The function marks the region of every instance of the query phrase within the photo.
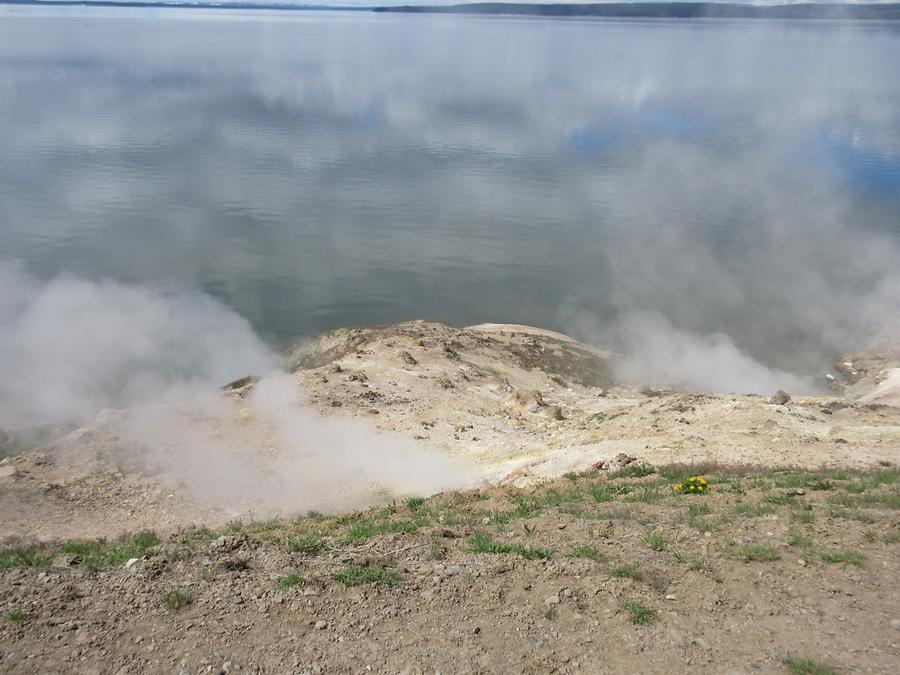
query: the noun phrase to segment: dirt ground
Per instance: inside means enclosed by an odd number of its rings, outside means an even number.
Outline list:
[[[893,467],[874,471],[776,472],[745,467],[667,467],[656,471],[632,464],[619,474],[591,470],[533,488],[504,487],[449,493],[341,516],[313,515],[295,520],[231,524],[222,531],[188,530],[156,542],[149,534],[111,543],[7,550],[0,559],[0,671],[7,673],[222,673],[507,672],[672,673],[699,669],[724,673],[893,673],[900,661],[900,535],[898,473]],[[671,487],[702,469],[708,494],[675,494]]]
[[[237,492],[217,482],[227,440],[248,474],[283,477],[304,462],[253,403],[264,383],[248,377],[214,395],[222,417],[183,407],[138,411],[154,442],[135,445],[124,424],[133,411],[104,411],[87,427],[0,431],[0,673],[218,673],[509,672],[670,673],[701,669],[725,673],[892,673],[900,662],[900,484],[897,467],[900,456],[900,350],[892,343],[838,361],[818,375],[825,395],[731,395],[654,390],[623,385],[615,380],[615,355],[536,328],[493,324],[461,328],[426,321],[335,331],[285,350],[288,382],[306,401],[288,413],[363,429],[368,438],[386,438],[466,464],[471,479],[433,496],[421,490],[342,482],[308,509],[284,508],[265,490]],[[703,494],[677,494],[672,487],[700,474],[706,481]],[[215,489],[201,499],[195,485],[204,477]],[[206,454],[191,457],[194,438],[206,445]],[[181,475],[161,470],[174,457]]]
[[[622,454],[653,464],[697,462],[746,463],[774,466],[867,468],[900,457],[900,407],[884,404],[893,391],[893,372],[900,364],[900,353],[890,347],[839,361],[819,375],[828,396],[795,396],[779,403],[766,396],[709,394],[641,389],[617,384],[613,375],[614,356],[556,333],[523,326],[489,324],[464,328],[419,321],[384,327],[337,330],[288,349],[284,357],[308,408],[331,420],[351,420],[378,433],[395,433],[424,448],[464,462],[479,483],[526,485],[607,462]],[[178,416],[174,431],[148,445],[128,444],[120,426],[126,411],[106,411],[91,424],[0,461],[0,538],[31,537],[41,539],[112,536],[147,528],[163,532],[199,523],[217,527],[235,518],[252,519],[294,515],[284,501],[212,488],[212,497],[201,501],[190,487],[223,462],[214,454],[189,460],[194,449],[182,439],[228,438],[262,474],[288,473],[298,461],[291,447],[279,445],[278,434],[257,421],[252,402],[256,384],[250,380],[228,389],[228,420],[212,420],[188,411],[167,411]],[[410,490],[350,485],[307,507],[334,512],[407,496]],[[164,474],[146,458],[155,452],[179,467],[180,475]],[[162,425],[144,422],[148,432]]]

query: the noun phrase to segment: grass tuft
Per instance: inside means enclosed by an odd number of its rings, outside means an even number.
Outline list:
[[[867,562],[865,555],[857,551],[836,550],[823,553],[821,557],[824,562],[832,564],[841,563],[850,564],[859,567],[865,567]]]
[[[0,550],[0,569],[5,569],[17,567],[48,567],[52,561],[52,557],[37,547],[33,546],[25,546],[11,549]]]
[[[277,581],[277,585],[282,588],[289,588],[293,586],[299,585],[304,583],[304,579],[300,576],[294,573],[292,573],[281,577]]]
[[[181,589],[173,589],[164,594],[162,601],[165,607],[172,611],[177,611],[191,604],[192,602],[192,598],[190,594]]]
[[[772,547],[756,543],[750,543],[739,545],[733,542],[726,543],[726,549],[731,556],[739,558],[747,562],[765,561],[770,562],[780,559],[780,554]]]
[[[481,532],[473,534],[469,539],[468,544],[468,550],[473,553],[484,553],[497,554],[512,553],[520,555],[528,559],[543,559],[550,558],[553,554],[553,549],[526,547],[518,544],[495,541]]]
[[[656,532],[647,532],[644,537],[644,541],[652,550],[660,552],[666,549],[667,544],[665,538],[660,534]]]
[[[103,539],[88,541],[79,540],[67,542],[60,547],[63,553],[80,556],[81,560],[79,564],[86,568],[94,570],[121,565],[129,559],[142,557],[150,549],[160,543],[154,532],[144,531],[109,542]]]
[[[599,562],[606,559],[606,556],[593,547],[589,546],[581,546],[574,549],[567,554],[567,557],[576,558],[585,558]]]
[[[702,558],[690,556],[681,552],[675,552],[673,555],[673,559],[676,564],[687,564],[690,570],[697,571],[703,569],[705,563]]]
[[[305,534],[289,539],[287,544],[290,551],[310,555],[314,555],[322,552],[325,548],[325,543],[319,535],[315,534]]]
[[[615,568],[610,572],[610,576],[617,578],[627,578],[637,582],[644,580],[644,573],[640,568],[630,563],[626,563]]]
[[[811,548],[813,543],[811,539],[797,532],[792,532],[790,535],[789,544],[794,547],[802,549],[807,549]]]
[[[650,465],[636,463],[626,467],[609,475],[610,478],[642,478],[656,473],[656,469]]]
[[[416,511],[422,506],[423,506],[426,500],[422,497],[410,497],[404,500],[405,505],[412,511]]]
[[[636,625],[651,625],[656,622],[658,618],[658,614],[655,610],[637,602],[631,601],[625,601],[621,603],[620,608],[629,613],[632,623]]]
[[[393,585],[397,583],[401,580],[401,576],[395,571],[379,565],[362,566],[358,565],[350,565],[339,571],[335,572],[331,575],[332,579],[349,587],[357,586],[366,584],[385,585]]]
[[[788,672],[792,675],[838,675],[838,671],[826,664],[809,658],[803,658],[789,655],[784,658],[782,662]]]

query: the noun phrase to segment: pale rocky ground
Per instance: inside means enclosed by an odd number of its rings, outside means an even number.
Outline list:
[[[642,390],[614,383],[613,355],[536,328],[502,325],[459,327],[412,321],[394,326],[334,331],[286,351],[291,383],[306,392],[306,413],[380,432],[388,441],[455,458],[470,468],[466,490],[448,489],[429,500],[404,500],[414,493],[347,481],[320,492],[322,509],[336,514],[301,517],[272,509],[283,494],[259,495],[237,489],[258,473],[280,490],[296,463],[253,402],[263,383],[239,382],[216,395],[219,407],[103,412],[94,423],[23,449],[22,429],[0,439],[13,454],[0,465],[0,636],[0,673],[474,673],[503,672],[668,673],[695,670],[726,673],[786,673],[786,657],[813,658],[824,669],[789,672],[894,673],[900,660],[900,528],[896,464],[900,450],[900,353],[889,345],[841,360],[820,376],[830,395],[777,397]],[[675,495],[670,488],[686,471],[707,473],[713,490],[705,497]],[[157,531],[158,540],[90,545],[52,542],[117,535],[144,529]],[[214,482],[237,453],[248,460],[219,492],[198,492],[203,476]],[[123,431],[128,420],[141,422],[154,447],[135,445]],[[391,582],[347,586],[340,576],[351,568]],[[631,621],[628,601],[649,610],[646,623]],[[391,505],[341,515],[368,501]],[[197,441],[205,450],[193,461],[183,453]],[[772,473],[771,468],[791,466],[805,472]]]
[[[384,432],[396,432],[424,447],[456,458],[472,469],[471,487],[485,482],[523,485],[611,461],[621,454],[651,464],[711,462],[772,466],[865,468],[896,461],[900,452],[900,408],[892,405],[900,394],[900,354],[892,343],[839,361],[819,378],[833,395],[796,397],[780,405],[766,397],[646,390],[617,385],[612,374],[613,355],[552,332],[524,326],[487,324],[465,328],[419,321],[384,327],[335,330],[286,350],[287,365],[308,398],[308,407],[336,420],[355,418]],[[228,390],[227,421],[191,410],[179,411],[175,428],[151,436],[153,448],[131,445],[120,429],[123,411],[105,411],[94,423],[34,449],[0,461],[0,537],[69,538],[75,536],[109,536],[145,528],[165,531],[196,523],[219,525],[235,518],[256,519],[278,515],[280,501],[245,498],[237,491],[207,489],[202,500],[166,467],[176,464],[195,481],[220,463],[214,446],[192,464],[182,438],[224,441],[265,471],[289,473],[287,451],[278,445],[277,432],[254,418],[251,383]],[[347,485],[306,506],[330,512],[406,496],[412,492]],[[148,434],[171,424],[151,416],[138,418]]]

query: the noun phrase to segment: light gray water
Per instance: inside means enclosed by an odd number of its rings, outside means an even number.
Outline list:
[[[486,321],[529,323],[602,339],[626,313],[656,311],[691,335],[723,330],[743,349],[768,363],[790,368],[853,345],[899,307],[900,284],[900,31],[888,25],[751,22],[615,21],[227,11],[0,8],[0,260],[16,260],[42,279],[62,274],[178,289],[199,287],[233,307],[272,343],[337,326],[429,318],[464,324]]]

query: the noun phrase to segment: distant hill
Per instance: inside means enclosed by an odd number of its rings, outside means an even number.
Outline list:
[[[560,4],[499,3],[481,3],[440,6],[400,6],[375,8],[376,12],[436,13],[537,15],[544,16],[584,16],[650,18],[721,18],[768,19],[900,20],[900,3],[884,4],[826,4],[756,5],[707,2],[637,2],[632,3]]]

